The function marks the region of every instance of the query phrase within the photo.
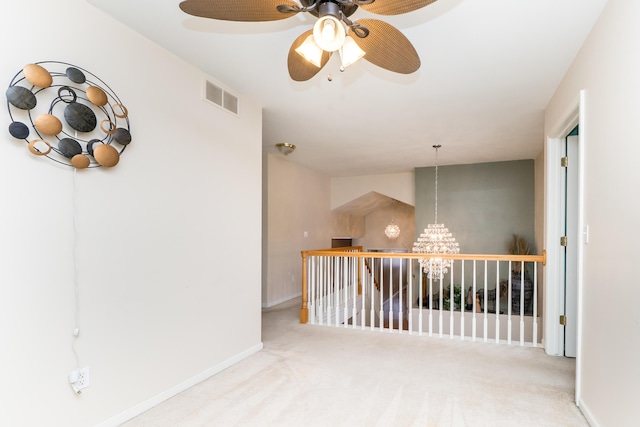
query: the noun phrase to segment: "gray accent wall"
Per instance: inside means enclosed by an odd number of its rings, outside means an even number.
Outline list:
[[[522,235],[534,243],[535,186],[534,181],[534,160],[511,161],[464,165],[438,166],[438,222],[444,223],[459,243],[461,253],[470,254],[508,254],[507,242],[514,233]],[[415,207],[416,239],[428,224],[434,223],[435,181],[435,166],[415,169],[416,203]]]

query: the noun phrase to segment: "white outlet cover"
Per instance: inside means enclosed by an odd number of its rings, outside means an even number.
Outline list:
[[[83,389],[90,386],[89,366],[84,368],[80,369],[77,384],[78,389]]]

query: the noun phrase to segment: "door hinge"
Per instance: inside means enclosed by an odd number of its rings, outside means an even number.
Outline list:
[[[565,167],[564,168],[568,167],[569,159],[570,158],[566,157],[567,156],[561,158],[561,167]]]
[[[566,247],[568,244],[568,237],[566,236],[561,236],[560,240],[560,244],[561,246]]]
[[[566,326],[567,323],[567,319],[566,315],[560,315],[559,317],[559,321],[560,325]]]

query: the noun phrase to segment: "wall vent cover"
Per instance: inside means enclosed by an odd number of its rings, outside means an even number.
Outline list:
[[[210,81],[205,79],[205,99],[231,113],[237,116],[239,109],[239,101],[238,97],[230,93],[218,85]]]

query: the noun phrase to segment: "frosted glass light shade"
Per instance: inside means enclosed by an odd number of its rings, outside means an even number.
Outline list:
[[[346,36],[346,31],[340,20],[338,20],[335,16],[329,15],[325,15],[317,20],[314,26],[313,33],[314,39],[317,45],[322,49],[329,52],[333,52],[339,49],[344,43]]]
[[[321,62],[323,51],[318,45],[315,41],[313,35],[309,35],[305,40],[295,51],[308,61],[314,65],[319,68],[321,67]]]
[[[339,51],[341,59],[341,64],[343,68],[345,68],[351,65],[363,57],[366,53],[359,47],[355,41],[351,36],[347,36],[342,47],[341,47]]]

